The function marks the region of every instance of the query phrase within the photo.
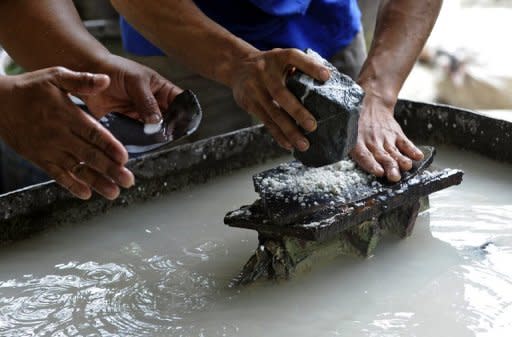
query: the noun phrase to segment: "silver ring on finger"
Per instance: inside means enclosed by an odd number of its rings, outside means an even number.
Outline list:
[[[80,171],[86,164],[85,162],[81,161],[79,162],[73,166],[70,170],[72,173],[76,173]]]

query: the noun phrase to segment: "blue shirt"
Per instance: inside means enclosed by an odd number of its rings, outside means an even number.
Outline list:
[[[361,14],[357,4],[357,0],[214,0],[195,0],[196,5],[209,17],[232,33],[248,42],[260,50],[268,50],[274,48],[297,48],[303,50],[310,47],[326,58],[329,58],[349,44],[361,29]],[[131,27],[122,17],[121,24],[123,42],[126,50],[135,54],[148,56],[155,55],[162,55],[161,51],[146,40]]]

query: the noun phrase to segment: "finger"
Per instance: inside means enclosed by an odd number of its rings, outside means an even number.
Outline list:
[[[295,67],[319,81],[323,82],[329,80],[330,74],[328,68],[317,61],[312,57],[297,49],[288,49],[282,52],[282,60],[285,64],[285,66],[290,65]]]
[[[398,182],[401,178],[398,162],[392,158],[392,157],[388,152],[383,149],[377,149],[373,154],[375,158],[380,164],[384,168],[385,174],[388,180],[392,182]]]
[[[302,151],[306,151],[309,147],[309,142],[304,136],[297,126],[286,112],[279,108],[271,99],[271,97],[267,95],[266,98],[262,98],[260,102],[264,109],[266,113],[279,128],[282,133],[286,138],[297,150]]]
[[[86,72],[75,72],[62,67],[50,68],[50,73],[51,77],[50,80],[54,85],[67,92],[80,95],[89,95],[96,94],[106,89],[110,84],[110,80],[109,76],[102,74],[94,74]]]
[[[281,130],[273,121],[267,114],[261,105],[257,105],[253,110],[254,110],[253,114],[263,123],[269,132],[279,145],[290,152],[293,148],[292,144],[288,141],[286,137]]]
[[[70,123],[72,133],[80,138],[87,143],[95,146],[113,161],[119,165],[125,165],[128,160],[128,154],[126,150],[120,142],[106,129],[97,121],[95,119],[79,109],[73,106],[78,116],[78,121],[75,123]]]
[[[400,152],[412,159],[415,160],[421,160],[425,157],[424,156],[423,152],[414,145],[407,137],[403,136],[399,136],[396,141],[396,145]]]
[[[367,148],[365,145],[358,144],[351,152],[351,156],[354,161],[365,171],[376,176],[381,177],[385,174],[383,167],[376,161],[373,155]]]
[[[140,80],[136,84],[132,93],[133,98],[135,106],[142,120],[146,123],[150,124],[154,124],[159,123],[162,119],[162,115],[157,101],[151,89],[149,82]]]
[[[176,97],[178,95],[182,93],[183,91],[184,90],[168,81],[167,82],[163,87],[162,90],[158,91],[155,96],[159,105],[162,109],[167,110]]]
[[[92,188],[97,192],[104,197],[109,200],[113,200],[117,198],[120,194],[120,190],[118,186],[114,183],[106,178],[104,176],[87,165],[77,165],[72,171],[73,176],[85,183]]]
[[[84,183],[76,179],[67,171],[54,164],[50,163],[45,163],[47,164],[41,166],[45,172],[49,174],[56,182],[58,184],[67,190],[75,196],[83,200],[87,200],[91,197],[92,193],[89,187]]]
[[[272,101],[276,101],[279,106],[290,116],[305,130],[309,133],[317,129],[317,123],[314,117],[303,105],[286,87],[283,83],[277,79],[269,80],[267,88],[270,95],[269,99],[264,100],[270,103],[266,103],[265,108],[268,109],[269,105]]]
[[[115,162],[107,156],[98,148],[80,139],[70,140],[69,147],[74,150],[73,155],[77,157],[80,162],[85,162],[89,166],[103,175],[108,177],[122,187],[128,188],[134,185],[134,176],[130,171],[123,166]]]
[[[390,143],[384,143],[384,148],[397,163],[402,171],[409,171],[412,167],[412,160],[409,158],[405,156],[397,149],[395,145],[391,145]]]

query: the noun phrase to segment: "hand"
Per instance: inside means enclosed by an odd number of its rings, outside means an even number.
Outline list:
[[[351,157],[358,163],[361,168],[370,173],[379,177],[386,176],[389,181],[394,182],[398,182],[401,178],[400,171],[409,171],[412,167],[412,160],[422,160],[423,154],[405,135],[393,116],[393,110],[394,104],[390,105],[386,105],[378,98],[367,93],[362,105],[359,122],[357,144],[351,153]]]
[[[317,126],[317,122],[310,112],[306,110],[300,101],[286,88],[285,81],[287,75],[291,69],[296,68],[320,81],[326,81],[329,77],[328,69],[314,60],[309,56],[299,50],[293,49],[275,49],[271,51],[258,52],[243,60],[239,66],[233,81],[232,86],[235,100],[245,110],[253,114],[260,119],[280,146],[289,150],[294,147],[300,151],[306,151],[309,147],[309,142],[298,128],[297,124],[307,131],[314,131]]]
[[[99,64],[92,67],[92,71],[109,75],[111,81],[110,86],[97,94],[81,97],[95,117],[100,118],[110,112],[116,112],[125,114],[135,119],[138,119],[146,123],[156,123],[160,121],[162,117],[161,111],[165,111],[173,100],[182,90],[167,80],[151,69],[130,60],[111,54],[101,60]]]
[[[68,93],[88,98],[105,91],[110,82],[109,76],[73,72],[64,68],[56,67],[37,71],[18,76],[0,78],[0,96],[1,104],[0,137],[17,152],[34,163],[56,180],[56,182],[81,199],[91,198],[91,187],[106,198],[115,199],[120,193],[119,186],[127,188],[134,184],[133,174],[124,167],[128,159],[128,154],[122,145],[92,117],[74,105],[68,97]]]

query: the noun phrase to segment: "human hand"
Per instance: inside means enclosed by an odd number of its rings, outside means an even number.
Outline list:
[[[308,132],[315,131],[317,124],[315,118],[287,88],[285,83],[286,77],[294,67],[322,82],[329,78],[329,72],[326,67],[318,63],[309,56],[297,49],[273,49],[275,50],[254,53],[239,64],[231,85],[235,99],[242,108],[260,119],[280,146],[289,150],[294,147],[300,151],[306,151],[309,147],[309,143],[300,130],[298,125]]]
[[[370,173],[379,177],[386,176],[389,181],[393,182],[397,182],[401,179],[401,175],[400,171],[409,171],[412,167],[412,160],[422,160],[423,154],[405,135],[393,115],[394,105],[386,104],[377,97],[367,94],[364,99],[360,114],[357,143],[350,156],[356,161],[361,168]]]
[[[161,111],[165,111],[174,99],[182,90],[151,69],[135,62],[112,54],[105,56],[98,64],[91,66],[91,71],[108,75],[110,78],[110,86],[97,94],[81,97],[95,117],[100,118],[110,112],[116,112],[125,114],[132,118],[140,120],[146,123],[157,123],[162,119]]]
[[[120,193],[119,186],[128,188],[134,184],[134,175],[124,167],[128,159],[128,155],[122,144],[118,141],[92,117],[74,105],[67,93],[89,98],[105,90],[109,86],[110,80],[106,75],[73,72],[62,67],[54,67],[16,76],[0,77],[0,99],[1,103],[0,137],[17,152],[41,168],[59,184],[81,199],[91,198],[91,187],[107,199],[115,199]]]

